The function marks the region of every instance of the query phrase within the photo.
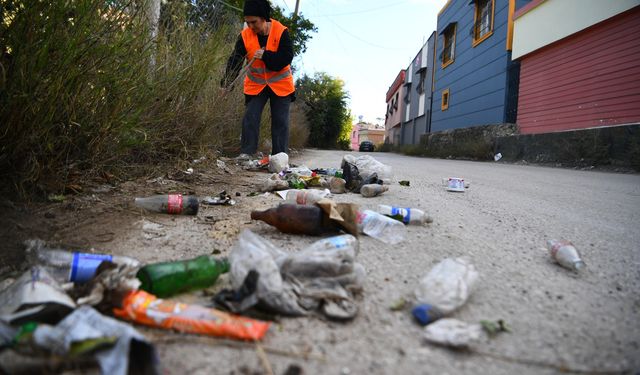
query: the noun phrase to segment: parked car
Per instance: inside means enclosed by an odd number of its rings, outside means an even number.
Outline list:
[[[362,141],[359,146],[359,151],[369,151],[373,152],[375,148],[374,144],[370,141]]]

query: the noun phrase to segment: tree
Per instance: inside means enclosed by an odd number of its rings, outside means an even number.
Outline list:
[[[344,89],[344,82],[337,78],[332,77],[320,71],[312,77],[305,75],[298,79],[296,85],[296,91],[299,99],[305,103],[307,107],[305,112],[310,128],[309,143],[311,147],[326,148],[344,148],[348,143],[351,124],[351,115],[347,106],[348,94]]]

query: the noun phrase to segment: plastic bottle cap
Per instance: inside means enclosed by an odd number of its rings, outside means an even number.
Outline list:
[[[412,309],[412,313],[415,319],[422,325],[427,325],[432,322],[438,319],[440,314],[436,313],[432,305],[426,304],[422,304],[417,306]]]

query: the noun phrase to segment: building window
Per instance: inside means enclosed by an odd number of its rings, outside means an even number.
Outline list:
[[[473,46],[475,46],[491,36],[493,32],[494,10],[494,4],[495,0],[475,0],[474,26],[473,27]]]
[[[419,95],[420,95],[424,94],[425,90],[426,70],[426,68],[424,68],[419,71],[419,81],[417,85],[416,86],[416,90]]]
[[[409,104],[410,103],[411,95],[411,84],[406,84],[406,86],[403,99],[405,104]]]
[[[450,98],[450,94],[449,89],[447,89],[442,92],[441,101],[441,110],[444,111],[448,109],[449,105]]]
[[[442,64],[442,68],[444,68],[452,63],[453,63],[455,54],[456,25],[457,24],[450,24],[443,33],[443,41]]]

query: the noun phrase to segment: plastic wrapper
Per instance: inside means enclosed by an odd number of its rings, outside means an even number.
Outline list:
[[[313,175],[313,171],[306,166],[303,165],[303,166],[287,168],[287,173],[294,174],[299,176],[303,176],[310,177]]]
[[[271,243],[246,229],[241,234],[230,255],[232,284],[236,290],[241,289],[251,271],[256,271],[259,275],[255,294],[258,302],[257,306],[288,315],[306,315],[317,310],[332,318],[341,319],[352,319],[357,312],[353,293],[361,291],[365,276],[364,267],[354,262],[357,251],[357,239],[350,235],[337,236],[317,241],[306,249],[296,253],[287,254],[274,247]]]
[[[255,270],[259,275],[256,291],[257,300],[270,309],[290,315],[306,315],[305,311],[298,306],[295,294],[291,288],[284,285],[276,259],[283,258],[286,254],[275,247],[269,242],[248,230],[244,230],[229,255],[231,281],[234,289],[239,289],[243,284],[245,279],[251,270]]]
[[[127,294],[122,301],[122,307],[113,309],[114,315],[120,318],[155,327],[175,330],[180,332],[202,334],[214,336],[248,340],[260,340],[270,327],[270,323],[234,315],[214,309],[201,306],[182,303],[169,300],[160,299],[155,296],[143,291],[134,291]]]

